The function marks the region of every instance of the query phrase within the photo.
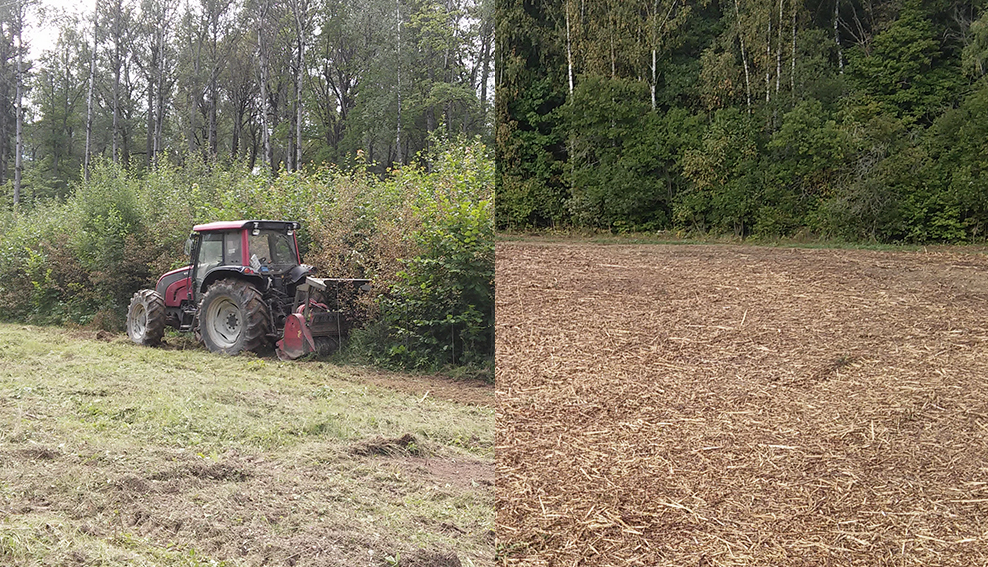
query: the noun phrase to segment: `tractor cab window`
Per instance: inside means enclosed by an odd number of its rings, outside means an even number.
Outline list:
[[[231,232],[224,235],[224,265],[242,265],[243,261],[241,247],[242,238],[240,232]]]
[[[223,235],[218,233],[207,233],[201,234],[201,239],[198,256],[195,263],[195,289],[199,290],[207,272],[213,268],[222,264],[223,256]]]
[[[207,233],[203,235],[199,252],[198,265],[207,269],[221,264],[223,259],[223,234]]]
[[[199,253],[195,263],[195,289],[200,289],[205,276],[211,269],[223,265],[242,265],[242,259],[240,234],[236,232],[222,233],[206,232],[201,235],[201,242],[199,248]]]
[[[257,262],[257,269],[274,273],[284,273],[297,265],[297,256],[293,238],[286,233],[273,230],[261,230],[257,235],[250,233],[249,240],[251,263]]]

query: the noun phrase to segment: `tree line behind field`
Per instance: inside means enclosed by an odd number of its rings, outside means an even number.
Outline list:
[[[198,155],[205,161],[238,162],[253,170],[295,171],[308,164],[351,163],[358,149],[380,174],[390,164],[406,165],[429,144],[430,135],[489,135],[492,91],[487,87],[493,74],[493,2],[489,0],[216,0],[98,0],[86,4],[81,16],[65,15],[45,6],[43,0],[13,0],[0,4],[0,182],[7,205],[67,196],[73,183],[88,174],[98,157],[126,167],[150,168],[166,159],[179,162]],[[40,41],[38,21],[57,32],[57,44],[32,58],[32,45]]]
[[[825,0],[819,3],[802,0],[548,0],[539,3],[505,0],[497,5],[496,93],[497,225],[503,227],[575,226],[616,231],[675,229],[683,231],[770,237],[806,235],[852,240],[928,242],[980,240],[988,229],[988,16],[986,1],[916,0]]]

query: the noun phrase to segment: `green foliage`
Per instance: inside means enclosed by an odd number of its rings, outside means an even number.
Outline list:
[[[641,83],[589,77],[582,81],[566,111],[568,128],[571,134],[567,144],[569,151],[569,178],[572,188],[568,205],[573,221],[583,226],[616,230],[655,230],[667,225],[671,208],[670,197],[671,187],[676,181],[675,164],[679,155],[680,125],[686,118],[682,112],[672,112],[666,115],[649,112],[648,99]]]
[[[401,259],[389,292],[380,298],[381,321],[387,329],[373,357],[389,364],[409,368],[433,370],[449,365],[483,366],[493,359],[494,319],[494,284],[493,167],[482,144],[461,144],[447,146],[430,160],[434,172],[406,168],[392,180],[414,199],[407,204],[405,221],[417,227],[411,235],[416,254]],[[381,333],[381,329],[371,329],[370,334]]]
[[[563,222],[568,217],[565,204],[568,197],[561,158],[564,146],[563,133],[557,124],[564,95],[549,77],[535,80],[521,92],[516,92],[511,101],[497,103],[511,108],[499,108],[500,119],[497,126],[496,137],[498,141],[496,160],[498,170],[497,181],[497,224],[502,227],[531,225],[546,226]],[[507,119],[506,113],[510,113],[515,119]]]
[[[751,127],[751,117],[734,109],[722,109],[715,113],[713,121],[707,129],[699,147],[685,150],[682,161],[683,174],[689,183],[688,189],[677,196],[675,215],[677,222],[694,230],[712,230],[744,237],[750,232],[760,198],[759,194],[764,182],[764,173],[760,167],[758,142]]]
[[[493,293],[494,287],[493,252],[492,201],[488,199],[473,202],[446,195],[436,195],[434,201],[425,205],[421,213],[426,220],[416,240],[423,253],[406,261],[406,268],[398,273],[398,282],[381,304],[384,321],[393,329],[393,343],[389,350],[390,357],[405,367],[433,369],[438,364],[482,364],[484,360],[493,356]]]
[[[554,2],[538,4],[507,0],[499,5],[500,66],[497,85],[498,227],[539,227],[560,224],[619,232],[669,229],[771,238],[799,234],[882,242],[953,242],[983,239],[988,229],[988,193],[983,180],[988,170],[984,157],[988,20],[981,1],[960,10],[946,3],[880,1],[866,6],[842,2],[818,6],[770,2],[672,3],[631,2],[608,8]]]
[[[925,171],[925,177],[930,180],[931,187],[942,193],[936,197],[946,203],[956,211],[958,221],[963,225],[968,238],[983,238],[988,230],[988,153],[985,148],[988,137],[988,124],[983,118],[988,115],[988,84],[982,82],[957,108],[945,112],[931,128],[926,144],[931,158],[931,165]]]
[[[976,79],[982,79],[988,71],[988,12],[983,12],[979,19],[970,24],[971,40],[964,48],[962,56],[962,65],[966,74]]]
[[[381,313],[381,322],[369,325],[368,336],[378,331],[382,340],[364,341],[366,355],[391,365],[433,369],[451,365],[485,366],[493,357],[493,163],[485,146],[477,140],[436,141],[436,152],[423,158],[424,165],[395,169],[382,179],[373,174],[362,157],[350,172],[327,166],[271,176],[251,174],[239,165],[226,167],[189,158],[182,167],[167,162],[141,174],[106,162],[97,164],[89,182],[79,184],[64,203],[52,202],[23,212],[0,212],[0,301],[7,306],[0,319],[60,324],[70,322],[120,329],[131,295],[138,289],[153,286],[159,274],[187,263],[182,246],[193,224],[241,218],[270,218],[302,221],[303,229],[298,236],[305,259],[328,277],[371,277],[378,294],[376,305],[367,305],[369,314]]]

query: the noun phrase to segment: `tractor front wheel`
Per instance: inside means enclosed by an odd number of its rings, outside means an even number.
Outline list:
[[[129,306],[127,320],[127,333],[131,340],[139,345],[154,346],[159,344],[164,333],[166,322],[164,298],[156,290],[145,289],[135,293]]]
[[[230,355],[236,355],[243,351],[257,351],[266,346],[269,323],[268,309],[261,294],[254,286],[242,281],[227,279],[215,283],[206,291],[199,308],[199,334],[206,347],[212,352]]]

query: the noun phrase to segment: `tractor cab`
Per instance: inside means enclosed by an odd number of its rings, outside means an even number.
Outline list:
[[[196,303],[212,282],[227,276],[266,279],[282,292],[291,295],[288,287],[299,280],[307,271],[300,273],[295,269],[301,265],[295,234],[299,223],[284,221],[234,221],[210,223],[195,226],[187,246],[191,263],[191,299]]]
[[[137,344],[154,345],[160,342],[166,326],[194,333],[210,351],[227,354],[260,350],[274,345],[280,358],[293,359],[309,353],[328,354],[337,349],[357,319],[356,295],[370,290],[368,279],[309,278],[312,267],[301,263],[296,237],[300,224],[294,221],[243,220],[214,222],[195,226],[185,247],[190,264],[162,275],[154,289],[139,290],[133,297],[128,313],[128,334]]]
[[[291,302],[296,284],[311,272],[311,267],[301,263],[296,237],[299,223],[291,221],[243,220],[214,222],[195,226],[184,248],[191,264],[162,275],[154,289],[163,298],[168,325],[181,330],[193,330],[199,305],[212,283],[225,279],[234,279],[248,283],[265,294],[284,298],[278,305]],[[276,308],[272,314],[277,325],[282,323],[288,311]]]

